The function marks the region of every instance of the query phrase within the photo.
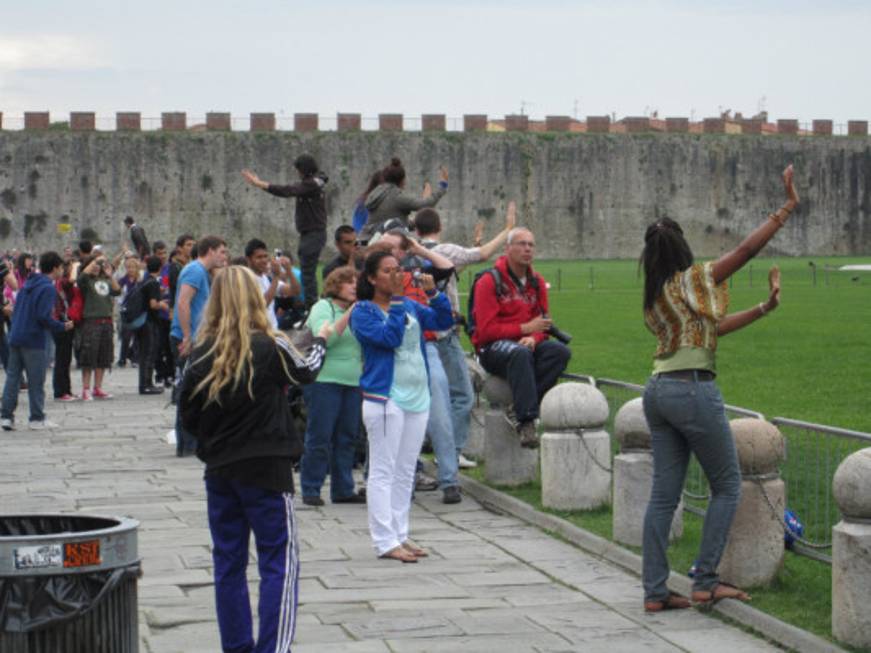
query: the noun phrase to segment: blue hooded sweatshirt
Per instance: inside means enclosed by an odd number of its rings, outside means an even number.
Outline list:
[[[57,296],[56,290],[52,281],[49,277],[43,274],[33,274],[27,280],[17,296],[9,336],[9,345],[30,349],[44,349],[46,345],[46,333],[48,329],[58,332],[64,331],[65,327],[63,322],[53,319],[52,313]]]

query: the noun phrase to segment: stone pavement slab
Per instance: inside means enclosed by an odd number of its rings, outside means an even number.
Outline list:
[[[412,565],[376,559],[368,534],[365,505],[297,506],[301,554],[300,608],[294,649],[297,653],[512,652],[641,651],[661,652],[772,651],[777,649],[745,632],[694,611],[644,615],[639,579],[512,517],[491,513],[467,496],[460,505],[445,506],[437,493],[418,493],[412,513],[412,536],[432,554]],[[106,385],[116,398],[102,402],[60,404],[47,400],[47,415],[65,427],[53,432],[26,431],[26,399],[18,408],[19,431],[0,432],[0,503],[5,510],[51,512],[69,510],[131,516],[141,521],[138,537],[144,573],[139,586],[140,649],[146,653],[192,653],[220,651],[214,608],[212,567],[201,465],[195,458],[178,459],[164,439],[175,418],[166,396],[142,397],[136,393],[136,370],[113,370]],[[248,584],[256,617],[257,569],[252,545]]]

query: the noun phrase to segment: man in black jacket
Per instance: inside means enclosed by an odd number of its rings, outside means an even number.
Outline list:
[[[326,212],[324,187],[328,180],[325,174],[319,172],[317,162],[311,155],[303,154],[298,157],[293,164],[299,175],[300,181],[294,184],[284,185],[275,185],[262,180],[250,170],[243,170],[242,175],[249,184],[280,197],[296,197],[296,204],[294,220],[296,229],[300,235],[298,250],[305,303],[307,309],[318,300],[318,289],[316,270],[320,254],[326,243]]]
[[[134,249],[138,254],[140,260],[144,261],[146,257],[151,254],[151,248],[143,228],[136,224],[132,216],[127,216],[124,221],[125,226],[130,232],[130,238]]]

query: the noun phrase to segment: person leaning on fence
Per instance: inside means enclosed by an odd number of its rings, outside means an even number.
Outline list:
[[[654,464],[653,486],[643,525],[643,567],[644,607],[647,612],[690,607],[690,601],[668,590],[669,567],[666,552],[673,513],[679,503],[691,452],[696,456],[709,482],[711,495],[705,517],[691,601],[706,606],[726,597],[748,602],[748,594],[719,580],[717,571],[739,500],[741,479],[736,450],[720,393],[714,380],[716,376],[715,355],[718,337],[738,330],[766,315],[779,305],[780,281],[776,267],[769,273],[770,289],[769,299],[753,308],[727,315],[728,298],[727,279],[754,257],[783,225],[798,203],[791,164],[783,173],[787,201],[736,248],[712,263],[696,263],[679,224],[665,217],[647,227],[641,260],[645,275],[644,321],[658,341],[652,375],[646,387],[642,404],[651,433]]]
[[[191,359],[180,388],[179,403],[183,424],[198,440],[197,456],[206,463],[205,478],[209,527],[212,536],[217,617],[223,651],[289,651],[295,632],[299,569],[299,552],[293,505],[292,459],[300,450],[284,389],[289,385],[313,382],[323,362],[325,329],[318,333],[310,352],[305,356],[295,349],[283,333],[273,330],[266,316],[266,305],[256,276],[244,266],[232,266],[216,273]],[[260,578],[259,599],[259,632],[255,648],[246,574],[250,532],[254,532]]]
[[[539,444],[535,424],[542,398],[556,383],[569,361],[572,352],[566,345],[548,337],[553,324],[549,316],[548,294],[545,281],[532,267],[536,242],[531,231],[521,226],[509,231],[505,252],[495,263],[493,272],[483,274],[474,285],[474,304],[472,308],[474,327],[471,337],[481,364],[488,373],[504,378],[511,387],[513,404],[509,416],[519,435],[521,447],[536,448]]]
[[[421,287],[429,297],[429,307],[404,297],[404,275],[396,258],[389,252],[381,250],[368,255],[358,286],[358,302],[351,313],[351,328],[361,346],[363,354],[363,371],[360,382],[363,395],[363,417],[369,441],[369,474],[367,482],[367,497],[370,534],[378,557],[413,563],[426,553],[409,540],[409,514],[417,459],[424,439],[430,405],[429,375],[423,330],[444,330],[453,324],[449,300],[436,290],[432,276],[424,274],[420,276]]]

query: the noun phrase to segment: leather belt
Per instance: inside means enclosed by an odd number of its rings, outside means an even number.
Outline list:
[[[717,377],[714,373],[707,370],[677,370],[675,371],[667,372],[656,374],[657,378],[664,378],[689,382],[698,381],[712,381]]]

